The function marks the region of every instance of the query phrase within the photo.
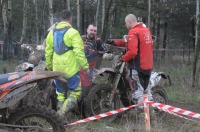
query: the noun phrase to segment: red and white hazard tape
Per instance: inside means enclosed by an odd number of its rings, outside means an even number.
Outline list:
[[[195,121],[195,120],[190,119],[183,116],[180,116],[183,115],[195,118],[200,119],[200,114],[186,110],[174,107],[174,106],[167,105],[159,103],[151,102],[153,101],[148,101],[148,98],[144,98],[144,102],[141,104],[142,103],[135,105],[133,105],[122,108],[115,110],[104,113],[90,117],[77,121],[73,123],[67,124],[64,126],[69,126],[78,124],[87,122],[109,116],[119,113],[123,112],[129,109],[134,108],[134,107],[143,105],[145,109],[147,106],[145,105],[149,104],[151,106],[164,111],[174,115],[188,120]],[[149,114],[148,111],[145,111],[145,122],[148,122],[149,121],[148,114]],[[179,115],[180,113],[181,115]]]
[[[145,115],[145,121],[146,123],[149,122],[149,110],[147,108],[148,96],[144,96],[144,103],[143,101]]]
[[[175,116],[179,116],[178,117],[188,120],[197,122],[195,120],[187,118],[187,117],[180,115],[177,113],[171,111],[165,110],[167,111],[163,110],[166,112],[169,112],[167,113],[171,114]]]
[[[138,105],[133,105],[129,106],[115,110],[111,111],[101,114],[90,117],[77,121],[76,122],[65,125],[65,126],[69,126],[78,124],[88,122],[90,121],[99,119],[105,117],[110,116],[115,114],[120,113],[129,109],[136,107]]]
[[[195,118],[200,119],[200,114],[186,110],[180,108],[176,108],[176,107],[163,104],[159,103],[151,102],[153,101],[148,101],[147,103],[151,106],[161,110],[165,111],[169,113],[172,112],[180,114],[191,117]]]

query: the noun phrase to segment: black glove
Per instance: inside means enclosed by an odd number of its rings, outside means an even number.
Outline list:
[[[104,42],[108,44],[113,44],[113,39],[108,39]]]

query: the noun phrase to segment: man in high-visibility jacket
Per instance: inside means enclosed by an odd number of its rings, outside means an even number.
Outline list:
[[[50,70],[57,71],[63,73],[68,79],[67,78],[68,83],[66,87],[69,91],[70,89],[70,94],[68,98],[65,97],[64,91],[61,87],[61,85],[58,80],[55,80],[56,88],[57,91],[58,107],[61,107],[58,111],[59,114],[62,115],[68,112],[76,106],[77,102],[80,98],[82,90],[81,86],[80,75],[80,70],[81,68],[87,71],[89,66],[84,52],[84,47],[82,39],[78,31],[71,27],[72,20],[72,16],[71,12],[67,10],[63,10],[60,15],[61,22],[57,24],[55,28],[49,32],[49,33],[46,39],[46,47],[45,51],[46,65],[47,69]]]

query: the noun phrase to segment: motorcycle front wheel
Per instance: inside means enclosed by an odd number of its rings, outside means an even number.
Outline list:
[[[18,129],[22,130],[24,132],[61,132],[65,132],[64,121],[55,111],[51,110],[44,106],[34,105],[32,106],[23,107],[22,109],[21,109],[11,114],[8,119],[8,123],[11,124],[16,125],[20,125]],[[22,127],[20,129],[20,126],[24,126]]]
[[[169,101],[168,98],[166,91],[160,86],[155,86],[157,87],[153,87],[152,91],[153,97],[153,101],[157,103],[168,104]],[[162,118],[166,117],[167,113],[161,110],[155,109],[155,112],[156,116],[160,119],[164,119]]]
[[[108,85],[96,85],[94,86],[93,86],[89,92],[89,93],[85,101],[85,113],[86,117],[90,117],[93,116],[107,112],[120,108],[120,101],[117,94],[115,94],[111,102],[109,101],[111,93],[111,87]],[[117,114],[115,114],[110,116],[102,118],[101,121],[111,122],[115,120],[117,118]]]

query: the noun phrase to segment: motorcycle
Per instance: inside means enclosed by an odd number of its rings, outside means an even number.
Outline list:
[[[44,71],[36,72],[38,71],[32,71],[30,72],[17,72],[5,74],[0,75],[0,122],[1,120],[0,126],[3,127],[14,129],[15,131],[19,130],[20,131],[28,131],[26,132],[33,131],[48,131],[65,132],[64,121],[54,110],[49,109],[45,106],[41,106],[36,100],[35,104],[29,105],[21,105],[24,99],[32,92],[32,90],[36,89],[38,83],[45,79],[60,78],[61,74],[56,72]],[[30,99],[34,100],[33,98]]]
[[[85,101],[86,106],[85,107],[85,113],[87,113],[87,117],[93,116],[96,115],[120,108],[121,105],[120,100],[124,106],[128,106],[131,105],[136,104],[137,100],[133,98],[132,92],[133,94],[136,89],[137,91],[137,87],[133,87],[130,83],[128,79],[129,73],[129,71],[125,65],[125,62],[119,62],[119,54],[121,54],[126,50],[123,48],[115,47],[121,51],[115,55],[114,55],[112,68],[102,68],[96,71],[96,75],[107,76],[108,83],[104,85],[100,84],[98,85],[94,85],[89,92],[87,97]],[[171,83],[170,77],[165,74],[166,73],[160,72],[152,72],[151,75],[150,80],[150,84],[149,84],[152,91],[153,97],[153,101],[165,104],[168,104],[168,97],[165,90],[161,86],[157,85],[163,80],[169,79],[168,80],[170,85]],[[117,118],[117,114],[113,115],[102,119],[102,120],[106,120],[107,122],[111,122],[115,120]],[[155,109],[157,117],[161,118],[161,119],[165,117],[166,113],[162,111],[156,110]]]
[[[50,99],[51,98],[55,98],[53,93],[55,92],[55,88],[53,86],[53,79],[44,79],[37,83],[37,84],[36,88],[32,90],[32,92],[27,95],[26,98],[23,99],[23,105],[28,105],[35,104],[35,102],[39,103],[40,105],[44,105],[51,108],[55,110],[56,108],[56,107],[55,103],[52,103]],[[22,44],[21,47],[22,51],[27,52],[28,52],[28,58],[27,62],[24,62],[18,65],[15,69],[16,72],[27,71],[45,71],[45,62],[43,61],[44,55],[44,49],[43,45],[33,46],[35,45],[26,44]],[[55,101],[54,99],[53,101]]]

